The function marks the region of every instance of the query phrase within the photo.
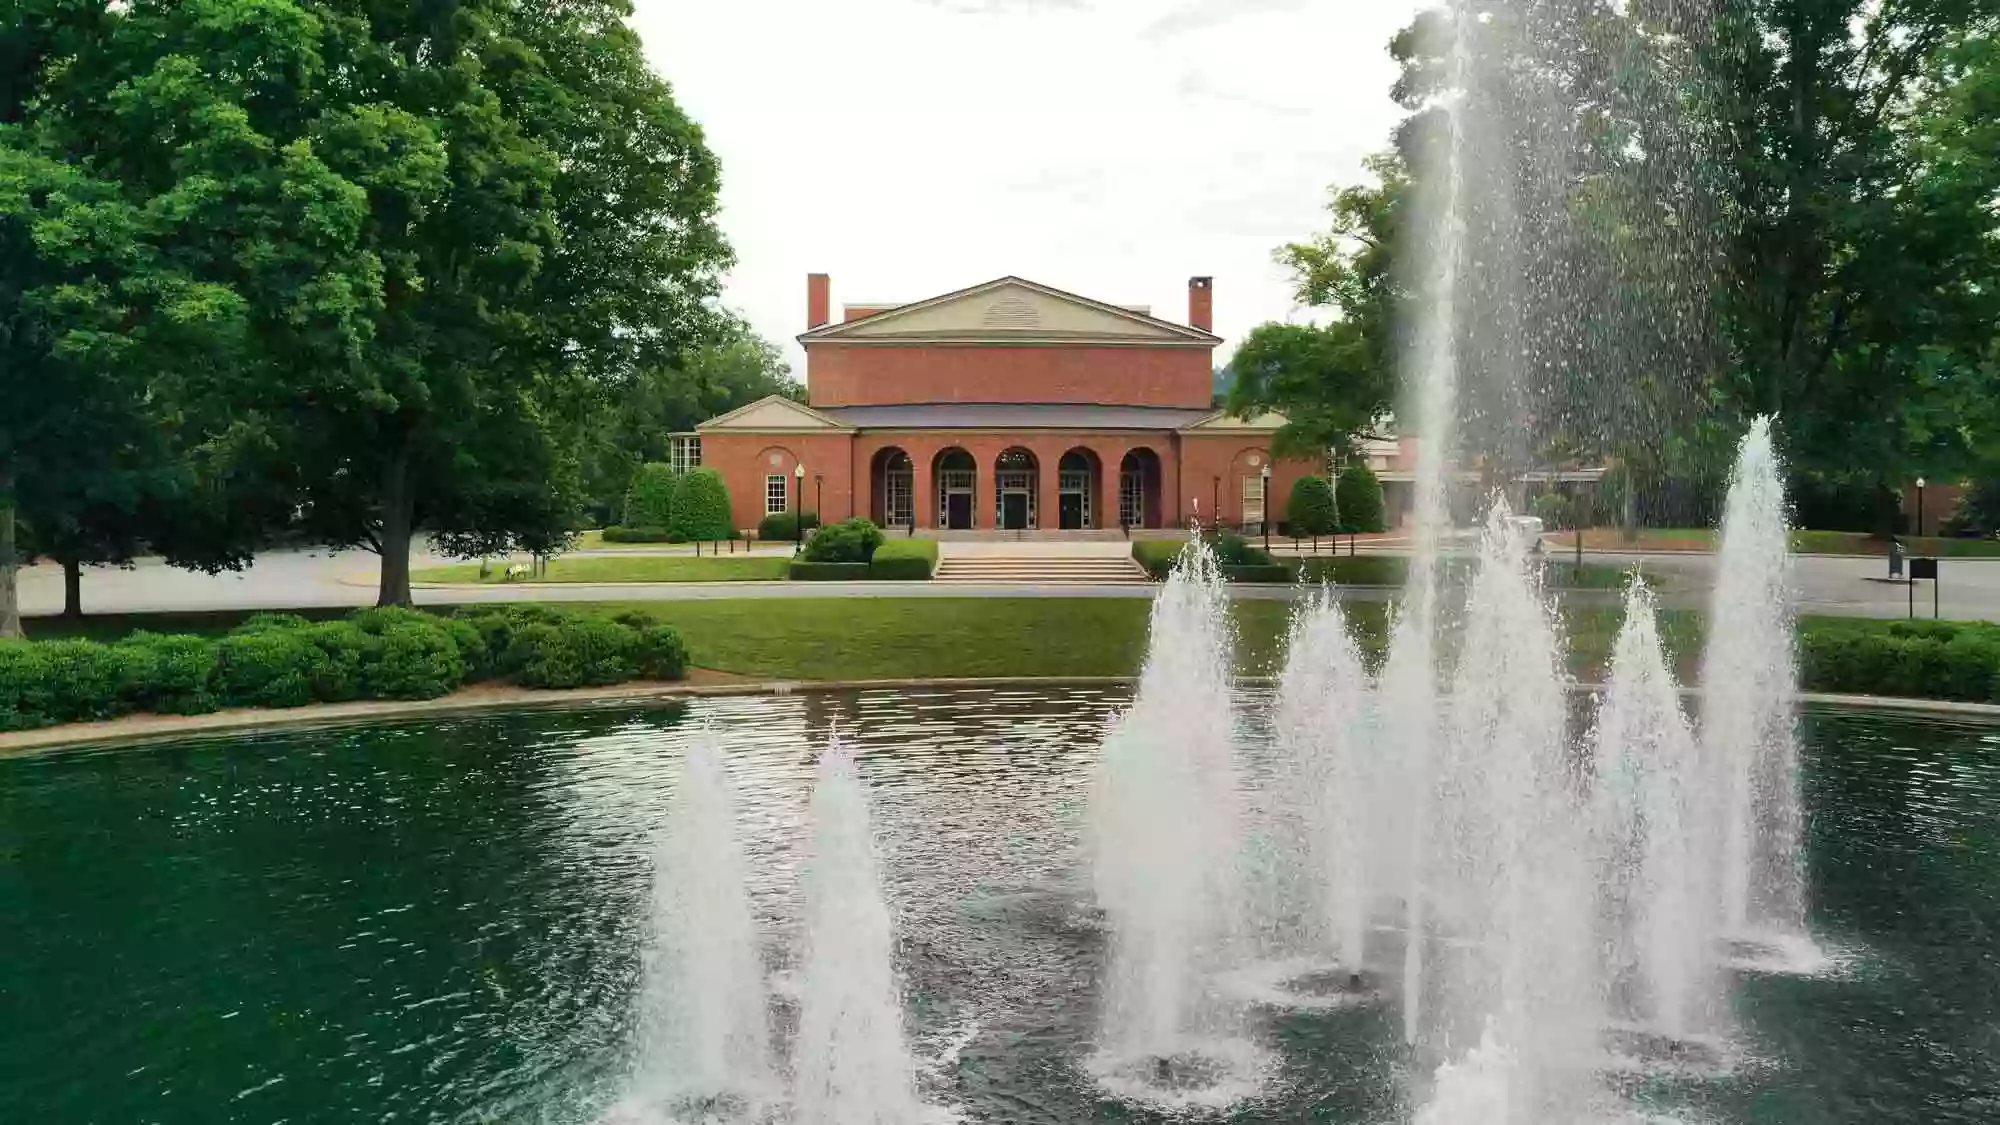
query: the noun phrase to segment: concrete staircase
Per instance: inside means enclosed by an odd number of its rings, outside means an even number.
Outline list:
[[[988,584],[1030,583],[1035,584],[1121,584],[1148,581],[1146,573],[1130,555],[1026,553],[1016,554],[992,552],[954,553],[946,549],[933,576],[933,583]]]

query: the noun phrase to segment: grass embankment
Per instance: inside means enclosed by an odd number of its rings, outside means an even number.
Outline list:
[[[787,555],[725,555],[720,556],[650,555],[629,555],[588,558],[566,557],[551,560],[544,576],[505,578],[506,564],[494,563],[485,579],[481,579],[479,564],[460,564],[415,570],[410,577],[417,584],[501,584],[783,581],[791,558]]]
[[[686,644],[690,666],[766,680],[820,680],[1132,675],[1145,659],[1150,601],[1124,598],[880,599],[857,603],[842,599],[771,599],[575,604],[564,608],[603,615],[638,613],[673,626]],[[1802,684],[1808,690],[2000,701],[2000,625],[1809,617],[1801,620]],[[74,636],[113,641],[137,629],[217,635],[239,624],[248,614],[233,612],[91,618],[77,624],[52,618],[29,619],[30,637],[46,640]],[[1239,673],[1271,674],[1282,660],[1290,607],[1286,601],[1233,602]],[[1616,606],[1572,606],[1560,611],[1571,673],[1583,680],[1601,679],[1622,615]],[[1703,639],[1701,614],[1671,609],[1660,614],[1661,633],[1684,683],[1693,681]],[[1388,605],[1350,602],[1346,609],[1363,649],[1378,659],[1386,645]],[[337,616],[340,611],[307,611],[314,618]]]
[[[690,666],[762,679],[881,679],[1046,676],[1115,676],[1136,674],[1145,656],[1151,602],[1139,598],[871,598],[862,603],[843,599],[767,599],[577,603],[564,608],[604,615],[635,612],[674,626],[687,646]],[[211,635],[227,632],[248,614],[233,612],[90,618],[73,624],[54,617],[29,620],[31,638],[83,636],[110,641],[138,629]],[[1237,666],[1245,674],[1270,674],[1282,659],[1291,605],[1285,601],[1245,600],[1231,603],[1238,637]],[[1607,657],[1620,617],[1615,607],[1573,607],[1562,615],[1569,632],[1573,671],[1586,678],[1598,675]],[[1353,602],[1345,607],[1364,649],[1378,656],[1386,644],[1388,605]],[[1662,633],[1678,659],[1699,651],[1699,615],[1670,610],[1662,615]],[[342,611],[305,612],[313,617],[337,617]]]
[[[1595,528],[1584,530],[1585,550],[1604,551],[1708,552],[1715,549],[1715,531],[1703,528],[1641,528],[1635,539],[1628,540],[1619,528]],[[1889,540],[1864,533],[1800,530],[1791,533],[1791,546],[1795,553],[1836,555],[1887,556]],[[1899,536],[1899,540],[1912,556],[1968,558],[2000,557],[2000,541],[1956,538]],[[1575,532],[1552,532],[1544,539],[1553,554],[1573,545]]]

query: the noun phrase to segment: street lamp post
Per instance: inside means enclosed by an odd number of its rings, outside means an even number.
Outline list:
[[[1220,507],[1219,500],[1220,480],[1219,476],[1213,478],[1212,493],[1211,521],[1219,530],[1220,526]]]
[[[815,472],[814,476],[816,491],[815,516],[823,521],[824,517],[823,498],[823,474]]]
[[[1915,482],[1917,491],[1916,506],[1916,523],[1913,534],[1921,538],[1925,533],[1924,515],[1926,480],[1922,477],[1918,477]]]
[[[1263,538],[1263,549],[1268,554],[1270,547],[1270,527],[1269,510],[1271,475],[1271,467],[1267,459],[1261,470],[1262,491],[1261,504],[1261,518]]]
[[[802,549],[803,537],[802,514],[802,499],[801,495],[806,471],[805,467],[801,461],[794,469],[795,485],[792,498],[793,505],[795,540],[795,557]]]

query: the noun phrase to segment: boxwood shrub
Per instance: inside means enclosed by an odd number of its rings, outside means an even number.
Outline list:
[[[1221,569],[1224,579],[1229,582],[1248,583],[1288,583],[1294,580],[1297,572],[1293,566],[1274,562],[1270,563],[1224,565]]]
[[[1801,685],[1810,691],[1936,698],[2000,703],[2000,626],[1984,622],[1894,622],[1884,627],[1853,626],[1846,623],[1813,625],[1801,631]]]
[[[875,580],[900,581],[919,581],[931,578],[935,570],[939,554],[938,543],[933,540],[906,538],[886,540],[875,551],[869,563],[868,578]]]
[[[869,519],[853,517],[820,529],[806,542],[802,554],[805,561],[828,563],[867,563],[885,540],[882,530]]]
[[[808,533],[821,526],[819,514],[812,512],[801,513],[795,518],[792,512],[768,514],[758,524],[757,535],[760,540],[775,541],[796,541],[800,536],[801,527]]]
[[[613,525],[603,528],[600,534],[603,541],[607,543],[677,543],[686,542],[686,537],[665,526],[629,526]]]
[[[870,564],[865,562],[823,562],[802,560],[790,563],[789,578],[796,581],[837,581],[866,580],[870,575]]]
[[[632,678],[681,679],[687,673],[687,651],[677,631],[640,613],[611,619],[544,606],[469,607],[451,618],[397,608],[361,610],[341,620],[314,622],[290,614],[256,614],[222,638],[139,632],[111,645],[90,641],[0,641],[0,731],[144,712],[195,715],[225,706],[288,707],[362,699],[421,699],[445,695],[471,680],[499,677],[530,687],[566,687],[610,684]]]
[[[1203,533],[1227,581],[1289,581],[1293,574],[1292,567],[1275,562],[1271,555],[1252,545],[1242,535],[1223,530]],[[1140,539],[1133,542],[1133,557],[1155,580],[1164,580],[1174,571],[1187,539]],[[1281,580],[1262,576],[1273,572],[1254,569],[1274,566],[1287,571]],[[1241,572],[1244,576],[1239,578],[1233,572]]]

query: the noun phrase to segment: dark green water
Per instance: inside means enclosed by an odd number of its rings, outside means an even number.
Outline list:
[[[796,851],[814,747],[835,727],[859,744],[899,922],[914,1036],[929,1094],[977,1122],[1145,1120],[1098,1095],[1077,1073],[1094,1022],[1092,977],[1102,948],[1080,891],[1077,844],[1088,767],[1119,692],[1018,693],[981,690],[713,700],[682,709],[498,716],[0,760],[0,1122],[588,1122],[621,1092],[652,854],[680,746],[705,722],[731,747],[759,901],[781,983],[796,936]],[[2000,739],[1995,729],[1829,713],[1808,720],[1814,926],[1824,944],[1853,954],[1839,977],[1748,977],[1735,991],[1750,1062],[1729,1079],[1650,1089],[1682,1119],[1809,1124],[2000,1121]],[[1241,1107],[1237,1121],[1383,1121],[1399,1115],[1400,1064],[1391,1012],[1362,1010],[1270,1016],[1258,1030],[1285,1060],[1268,1099]]]

